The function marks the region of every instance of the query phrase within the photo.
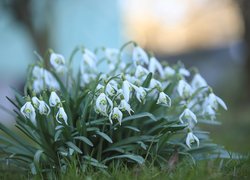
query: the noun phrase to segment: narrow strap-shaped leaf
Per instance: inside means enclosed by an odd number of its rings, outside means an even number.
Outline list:
[[[136,132],[140,132],[141,131],[137,128],[133,126],[125,126],[123,127],[131,130],[132,130]]]
[[[141,118],[146,117],[147,117],[153,120],[154,121],[156,121],[156,119],[154,115],[150,113],[146,112],[143,112],[141,113],[129,116],[123,119],[122,122],[126,122],[127,121]]]
[[[34,156],[34,164],[36,168],[37,172],[39,169],[39,165],[41,156],[44,151],[42,150],[37,150]]]
[[[104,163],[111,160],[116,159],[127,158],[137,162],[139,164],[143,164],[145,160],[144,159],[144,158],[138,155],[130,154],[126,154],[122,155],[112,156],[108,158],[107,158],[104,160],[103,161]]]
[[[77,139],[82,141],[92,147],[93,147],[93,143],[87,138],[83,136],[77,136],[73,138],[76,139]]]
[[[112,139],[106,134],[102,132],[98,131],[96,131],[96,135],[97,134],[102,137],[107,141],[111,143],[113,143]]]
[[[77,152],[81,154],[82,154],[82,151],[73,143],[69,141],[65,143],[67,144],[67,146],[71,148]]]
[[[142,85],[142,87],[143,87],[147,88],[149,85],[152,78],[152,72],[150,72],[147,76],[145,80]]]

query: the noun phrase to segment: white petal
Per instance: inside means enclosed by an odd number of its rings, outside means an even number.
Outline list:
[[[123,95],[126,101],[129,102],[130,96],[130,88],[131,88],[130,84],[126,79],[123,83],[122,87],[123,93]]]
[[[216,96],[217,101],[226,111],[227,109],[227,107],[225,103],[220,97]]]

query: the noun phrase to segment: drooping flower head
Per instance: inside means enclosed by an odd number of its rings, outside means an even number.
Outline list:
[[[133,61],[136,66],[139,65],[148,64],[149,62],[148,56],[147,54],[141,47],[137,46],[135,48],[134,46],[132,57]]]
[[[122,110],[123,111],[127,110],[126,111],[131,115],[131,112],[134,112],[131,108],[130,104],[124,99],[123,100],[122,99],[118,108]]]
[[[195,142],[197,143],[197,146],[199,146],[199,139],[192,133],[194,132],[189,132],[187,135],[186,140],[186,144],[191,150],[191,144]]]
[[[109,116],[110,123],[113,124],[113,120],[117,120],[121,126],[121,124],[123,116],[122,112],[120,111],[118,107],[114,107],[114,108],[111,112]]]
[[[158,97],[157,104],[163,104],[169,107],[171,106],[171,100],[169,96],[163,92],[160,92]]]
[[[59,105],[59,104],[61,101],[58,95],[57,95],[55,91],[52,91],[49,99],[49,104],[51,107],[55,107],[55,106]]]
[[[67,122],[68,118],[67,115],[63,107],[59,107],[59,109],[56,115],[56,118],[57,122],[61,124],[62,123],[61,120],[63,120],[65,124],[69,125],[68,124],[68,120]]]
[[[24,117],[30,119],[33,124],[36,125],[36,116],[35,109],[30,101],[26,102],[21,108],[20,111]]]

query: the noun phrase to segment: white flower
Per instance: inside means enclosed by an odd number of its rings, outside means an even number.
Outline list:
[[[123,99],[123,101],[122,99],[118,108],[122,110],[122,111],[126,111],[125,110],[131,115],[131,112],[135,112],[131,109],[130,103],[129,105],[127,101]]]
[[[180,74],[184,76],[190,76],[190,72],[186,69],[184,68],[180,68],[179,71]]]
[[[53,89],[59,90],[60,88],[59,84],[55,78],[49,71],[45,70],[44,71],[44,78],[45,82],[48,87],[48,88]]]
[[[144,76],[149,74],[149,71],[140,65],[139,64],[136,68],[135,76],[138,78],[140,78]]]
[[[187,135],[186,140],[186,144],[191,150],[191,144],[195,142],[196,142],[198,147],[199,147],[199,139],[191,132],[190,131]]]
[[[37,66],[35,66],[32,71],[33,78],[34,77],[38,79],[42,78],[44,73],[44,71],[43,73],[44,69]]]
[[[173,76],[175,74],[175,70],[169,66],[165,67],[164,70],[165,76]]]
[[[119,50],[114,48],[105,48],[105,55],[107,58],[108,59],[114,62],[115,61],[118,59]]]
[[[184,80],[180,80],[178,84],[177,89],[178,92],[181,97],[189,97],[192,93],[192,89],[190,85]]]
[[[137,66],[138,65],[148,64],[149,62],[147,54],[141,47],[137,46],[135,48],[134,46],[132,57],[133,60],[135,65]]]
[[[190,109],[186,108],[179,117],[180,122],[183,123],[185,121],[187,121],[189,124],[193,122],[197,123],[197,117],[196,116]]]
[[[131,87],[131,83],[130,83],[126,80],[122,82],[124,83],[122,85],[123,95],[126,101],[129,102],[130,97],[130,93],[132,89]]]
[[[115,91],[113,86],[109,83],[106,85],[106,88],[105,92],[110,96],[114,96],[115,95]]]
[[[96,64],[97,60],[96,55],[89,50],[88,49],[84,49],[83,58],[83,62],[89,66],[90,67],[96,69]],[[82,68],[82,73],[84,73],[84,68]]]
[[[113,121],[111,120],[118,120],[118,121],[121,126],[121,123],[123,115],[121,111],[120,112],[119,108],[115,107],[114,108],[110,114],[109,117],[110,123],[113,124]]]
[[[201,88],[202,87],[206,87],[207,85],[207,83],[203,77],[199,74],[195,74],[195,75],[192,80],[191,82],[191,86],[195,89]]]
[[[140,80],[134,76],[132,76],[128,74],[126,74],[125,77],[130,83],[138,85],[139,83],[140,85]]]
[[[216,113],[215,109],[213,109],[211,105],[207,105],[205,106],[204,106],[203,110],[203,114],[206,115],[210,116],[211,120],[214,120],[216,115]]]
[[[67,124],[68,126],[68,121],[67,123],[68,118],[66,113],[65,112],[63,107],[60,107],[56,115],[56,120],[59,121],[57,122],[61,124],[60,118],[61,119],[63,119],[66,125]]]
[[[57,92],[52,91],[49,99],[49,104],[51,107],[55,107],[56,106],[61,102],[60,99],[56,93]]]
[[[150,72],[155,73],[156,69],[157,70],[162,78],[164,75],[163,67],[162,66],[158,60],[154,57],[152,57],[150,58],[149,67],[148,68]]]
[[[35,110],[30,101],[26,102],[21,108],[20,111],[24,117],[30,119],[35,126],[36,124],[36,115]]]
[[[33,97],[32,98],[32,102],[35,108],[38,108],[40,103],[40,100],[35,96]]]
[[[139,102],[141,102],[145,99],[146,95],[146,92],[144,88],[142,87],[138,87],[134,85],[131,84],[134,89],[136,92],[136,98],[137,98]]]
[[[44,79],[37,79],[35,80],[34,81],[32,87],[34,92],[36,93],[40,93],[44,88],[45,90],[45,84],[43,80]]]
[[[227,109],[227,107],[224,101],[213,93],[210,93],[208,97],[206,99],[204,104],[205,106],[210,105],[212,108],[217,109],[218,109],[218,105],[221,105],[226,111]]]
[[[96,75],[95,74],[87,73],[82,73],[84,74],[80,74],[82,75],[81,78],[81,87],[82,87],[87,84],[91,82],[92,80],[96,78]]]
[[[96,88],[96,92],[97,91],[104,89],[104,86],[100,84],[98,84]]]
[[[44,101],[40,101],[39,106],[38,110],[39,108],[39,113],[44,115],[48,115],[50,112],[50,108]]]
[[[161,82],[157,80],[152,78],[150,82],[149,88],[151,89],[155,88],[160,89],[162,89],[162,83]]]
[[[99,112],[102,114],[107,115],[107,112],[108,102],[112,110],[113,106],[113,102],[103,93],[102,93],[97,97],[96,102],[96,108],[98,111]]]
[[[168,106],[169,108],[171,105],[171,100],[169,96],[163,92],[160,92],[159,95],[157,102],[157,104],[164,104]]]
[[[61,73],[65,71],[66,69],[65,65],[65,61],[64,57],[60,54],[52,53],[50,57],[50,62],[53,67],[56,71],[56,72]]]

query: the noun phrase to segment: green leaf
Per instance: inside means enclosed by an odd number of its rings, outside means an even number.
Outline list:
[[[153,75],[151,71],[147,76],[145,80],[142,85],[142,87],[143,87],[147,88],[149,85],[152,78],[152,74]]]
[[[67,146],[71,148],[77,152],[81,154],[82,154],[82,151],[73,143],[69,141],[65,143],[67,144]]]
[[[131,129],[132,130],[136,132],[140,132],[141,131],[137,128],[133,126],[124,126],[123,128]]]
[[[104,151],[107,151],[111,148],[115,147],[119,147],[127,144],[136,143],[139,141],[145,141],[152,140],[154,136],[131,136],[133,137],[129,137],[125,139],[120,140],[120,141],[115,143]]]
[[[101,163],[97,160],[89,156],[85,156],[83,157],[87,162],[87,163],[93,166],[100,168],[107,168],[107,166],[105,166],[105,165]]]
[[[39,169],[39,165],[40,159],[41,156],[44,151],[42,150],[37,150],[34,156],[34,164],[36,168],[37,171]]]
[[[132,120],[141,118],[146,117],[147,117],[153,120],[154,121],[156,121],[156,119],[154,115],[150,113],[146,112],[143,112],[141,113],[129,116],[123,119],[122,122],[124,122]]]
[[[80,140],[84,142],[90,146],[93,147],[93,143],[87,138],[83,136],[77,136],[73,138],[76,139]]]
[[[123,154],[125,155],[120,155],[114,156],[107,158],[104,160],[102,161],[105,163],[108,161],[115,159],[118,159],[127,158],[137,162],[139,164],[143,164],[145,161],[143,157],[138,155],[130,154]]]
[[[97,134],[102,137],[106,140],[111,143],[113,143],[112,139],[106,134],[102,132],[98,131],[96,131],[96,135]]]

